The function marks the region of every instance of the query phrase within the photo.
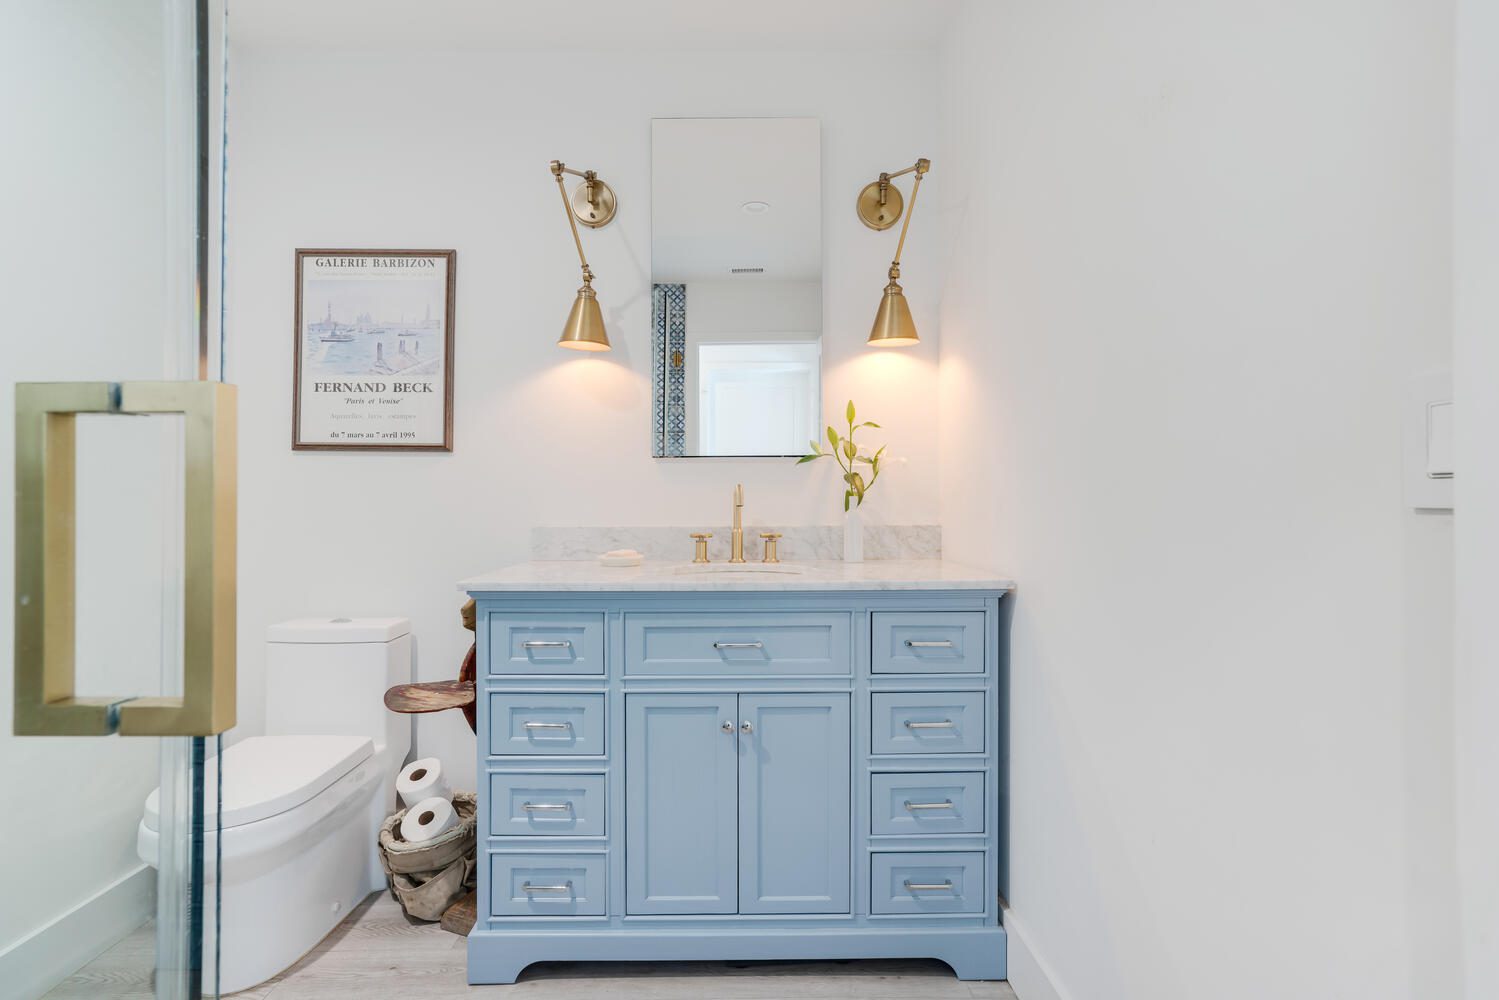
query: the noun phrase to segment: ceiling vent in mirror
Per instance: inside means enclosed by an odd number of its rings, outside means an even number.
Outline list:
[[[735,267],[730,269],[730,274],[761,274],[765,272],[765,267]]]

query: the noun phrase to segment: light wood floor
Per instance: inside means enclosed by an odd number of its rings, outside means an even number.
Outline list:
[[[878,960],[826,962],[543,963],[530,966],[516,985],[471,987],[466,984],[464,939],[405,917],[387,892],[369,898],[295,966],[266,984],[236,995],[236,1000],[310,1000],[407,998],[428,1000],[459,996],[517,1000],[813,1000],[1016,1000],[1006,982],[958,982],[945,964],[924,960]],[[149,925],[137,931],[46,995],[50,998],[118,998],[122,1000],[151,1000],[152,930]]]

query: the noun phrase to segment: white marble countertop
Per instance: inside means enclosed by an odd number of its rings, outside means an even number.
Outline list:
[[[637,567],[615,568],[587,560],[526,562],[459,581],[458,589],[469,592],[670,592],[783,591],[1012,590],[1015,582],[996,573],[944,560],[910,560],[890,559],[851,563],[840,561],[788,561],[777,564],[717,562],[699,566],[688,562],[648,561]]]

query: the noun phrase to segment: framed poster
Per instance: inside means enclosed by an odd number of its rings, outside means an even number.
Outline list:
[[[293,408],[293,450],[451,451],[453,435],[453,355],[455,250],[349,250],[297,249],[296,254],[295,357]]]

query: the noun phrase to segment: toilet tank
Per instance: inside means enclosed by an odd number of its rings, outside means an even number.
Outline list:
[[[403,761],[410,747],[411,717],[388,711],[382,701],[387,688],[412,681],[410,619],[392,618],[306,618],[277,623],[268,629],[266,693],[267,735],[333,734],[370,737],[378,750],[389,748],[397,765]]]

